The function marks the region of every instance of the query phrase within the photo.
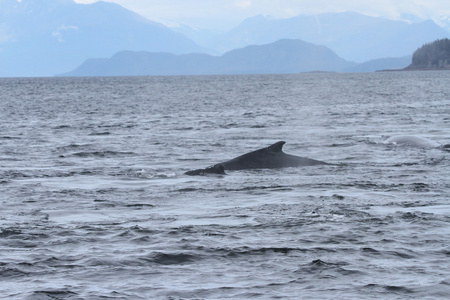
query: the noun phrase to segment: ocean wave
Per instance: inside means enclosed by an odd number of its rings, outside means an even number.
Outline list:
[[[82,152],[77,152],[64,155],[60,155],[60,158],[69,157],[90,158],[92,157],[96,158],[100,158],[121,157],[134,156],[137,154],[133,152],[112,151],[84,151]]]

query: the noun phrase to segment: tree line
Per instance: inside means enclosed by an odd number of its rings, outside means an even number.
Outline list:
[[[444,38],[435,41],[431,43],[427,43],[415,51],[412,58],[412,64],[407,69],[450,69],[450,39]]]

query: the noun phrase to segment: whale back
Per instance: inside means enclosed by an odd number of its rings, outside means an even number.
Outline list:
[[[280,141],[272,145],[250,152],[229,160],[220,163],[204,169],[199,169],[185,172],[186,175],[197,175],[220,174],[225,174],[224,170],[264,169],[269,169],[304,166],[325,165],[330,165],[325,162],[298,156],[287,154],[282,151],[283,146],[286,142]]]
[[[260,169],[268,169],[303,166],[322,165],[328,163],[307,158],[287,154],[282,151],[283,146],[285,142],[280,140],[279,142],[264,148],[253,151],[221,163],[226,170]]]
[[[216,164],[216,165],[211,166],[204,169],[198,169],[190,171],[185,172],[184,174],[187,175],[195,176],[196,175],[201,175],[216,174],[225,175],[225,171],[224,166],[220,164]]]
[[[408,146],[418,148],[437,148],[441,146],[440,144],[431,140],[424,138],[416,136],[400,135],[398,136],[392,136],[385,140],[385,143],[391,144]]]

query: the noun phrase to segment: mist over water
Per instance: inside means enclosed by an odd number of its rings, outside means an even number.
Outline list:
[[[444,144],[450,143],[450,72],[393,72],[366,74],[323,74],[181,77],[64,78],[0,79],[0,250],[0,298],[9,299],[327,299],[343,298],[368,299],[444,299],[450,292],[449,228],[450,222],[450,172],[449,153],[440,149],[424,149],[383,143],[383,136],[416,135]],[[286,141],[284,152],[329,162],[333,165],[273,170],[228,171],[224,176],[185,176],[184,171],[205,167],[281,141]]]

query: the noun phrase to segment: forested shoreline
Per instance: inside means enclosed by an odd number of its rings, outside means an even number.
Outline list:
[[[450,39],[446,38],[437,40],[431,43],[427,43],[415,51],[412,58],[412,63],[404,70],[431,70],[435,69],[450,70]]]

